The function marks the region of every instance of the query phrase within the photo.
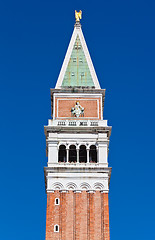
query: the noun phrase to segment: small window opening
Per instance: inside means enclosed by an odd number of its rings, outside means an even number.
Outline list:
[[[55,205],[59,205],[60,203],[59,198],[56,198],[55,201]]]
[[[87,155],[86,146],[85,145],[81,145],[80,147],[79,154],[79,162],[82,163],[86,163],[87,161]]]
[[[55,225],[54,228],[54,232],[59,232],[59,225]]]
[[[70,164],[72,162],[77,162],[77,155],[76,146],[75,145],[71,145],[69,148],[69,160]]]
[[[96,146],[95,145],[91,145],[90,147],[89,158],[89,162],[92,163],[97,163],[97,153]]]
[[[60,145],[59,148],[58,158],[58,162],[66,162],[66,146],[64,145]]]
[[[74,47],[76,50],[81,49],[81,45],[77,45],[79,44],[75,45]]]

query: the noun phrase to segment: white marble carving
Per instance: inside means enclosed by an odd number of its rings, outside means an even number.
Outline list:
[[[81,104],[77,101],[74,107],[72,107],[71,112],[71,113],[72,116],[81,117],[79,116],[84,117],[84,108],[80,105]]]

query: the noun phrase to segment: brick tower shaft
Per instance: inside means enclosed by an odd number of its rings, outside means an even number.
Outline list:
[[[103,193],[99,191],[94,192],[88,191],[77,192],[69,190],[70,191],[61,191],[61,192],[57,190],[53,193],[47,193],[47,208],[46,231],[46,239],[49,240],[53,239],[57,240],[61,239],[65,240],[74,239],[87,240],[85,239],[94,240],[110,240],[109,231],[109,214],[108,197],[108,193]],[[59,233],[50,230],[54,228],[55,223],[58,223],[59,227]],[[60,198],[60,205],[55,205],[55,198]]]

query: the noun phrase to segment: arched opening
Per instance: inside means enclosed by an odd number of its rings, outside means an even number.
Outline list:
[[[60,145],[59,148],[58,161],[59,162],[66,162],[66,146],[64,145]]]
[[[86,163],[87,161],[87,155],[86,146],[85,145],[81,145],[80,147],[79,154],[79,162],[82,163]]]
[[[60,199],[59,198],[55,198],[55,205],[59,205],[60,203]]]
[[[92,163],[97,163],[97,153],[96,146],[95,145],[91,145],[90,147],[89,156],[89,162]]]
[[[77,162],[77,155],[76,146],[74,145],[70,145],[69,150],[69,160],[70,164],[72,162]]]
[[[55,224],[57,225],[54,225],[54,232],[59,232],[59,225]]]

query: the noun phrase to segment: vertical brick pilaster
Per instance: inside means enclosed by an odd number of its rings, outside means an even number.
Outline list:
[[[100,191],[96,191],[94,194],[94,233],[95,239],[99,240],[103,239],[101,237],[101,218],[102,214],[101,216],[102,211],[101,206],[101,193]]]
[[[77,239],[76,238],[76,194],[77,193],[73,192],[73,240]]]
[[[104,195],[105,194],[101,193],[101,239],[104,239]]]
[[[87,240],[90,240],[90,195],[91,194],[87,193]]]
[[[56,239],[54,240],[59,240],[60,232],[59,233],[55,233],[54,230],[54,225],[58,224],[60,227],[60,205],[55,206],[55,198],[60,198],[60,194],[59,191],[55,191],[54,193],[47,193],[47,208],[46,225],[46,240],[51,240]]]
[[[51,197],[50,193],[47,193],[47,203],[46,218],[46,238],[44,239],[48,240],[50,237],[50,226],[52,223],[52,217],[50,220],[50,208],[51,206],[50,201],[50,197]]]
[[[83,240],[87,240],[87,193],[86,191],[82,191],[81,194],[81,200],[80,198],[81,202],[80,215],[80,238],[78,239]]]
[[[103,218],[103,228],[104,240],[110,240],[110,236],[109,223],[109,206],[108,197],[108,193],[103,193],[103,199],[102,197],[103,201],[103,204],[102,202],[103,206],[104,215]]]
[[[80,240],[81,232],[81,194],[80,192],[76,192],[75,195],[75,205],[76,203],[75,212],[76,223],[75,226],[75,240]]]
[[[54,205],[53,207],[54,203],[53,205],[54,198],[54,194],[52,193],[47,193],[47,208],[46,223],[46,240],[51,240],[53,236],[53,231],[51,231],[51,229],[54,230],[52,229],[54,226],[54,217],[53,213]]]
[[[95,240],[94,231],[94,213],[95,215],[94,208],[94,193],[88,193],[89,195],[89,213],[90,217],[89,230],[89,234],[90,240]]]
[[[71,239],[72,240],[74,239],[74,235],[73,231],[74,227],[74,192],[72,191],[68,191],[70,192],[66,193],[66,232],[65,239],[67,240]],[[63,237],[62,240],[64,240]]]
[[[61,238],[59,239],[67,240],[66,235],[66,231],[67,231],[66,227],[67,221],[67,206],[66,197],[67,193],[65,192],[61,192],[60,204],[61,208],[60,206],[61,211],[60,214],[61,214],[60,219],[60,232],[61,230],[60,234]]]

